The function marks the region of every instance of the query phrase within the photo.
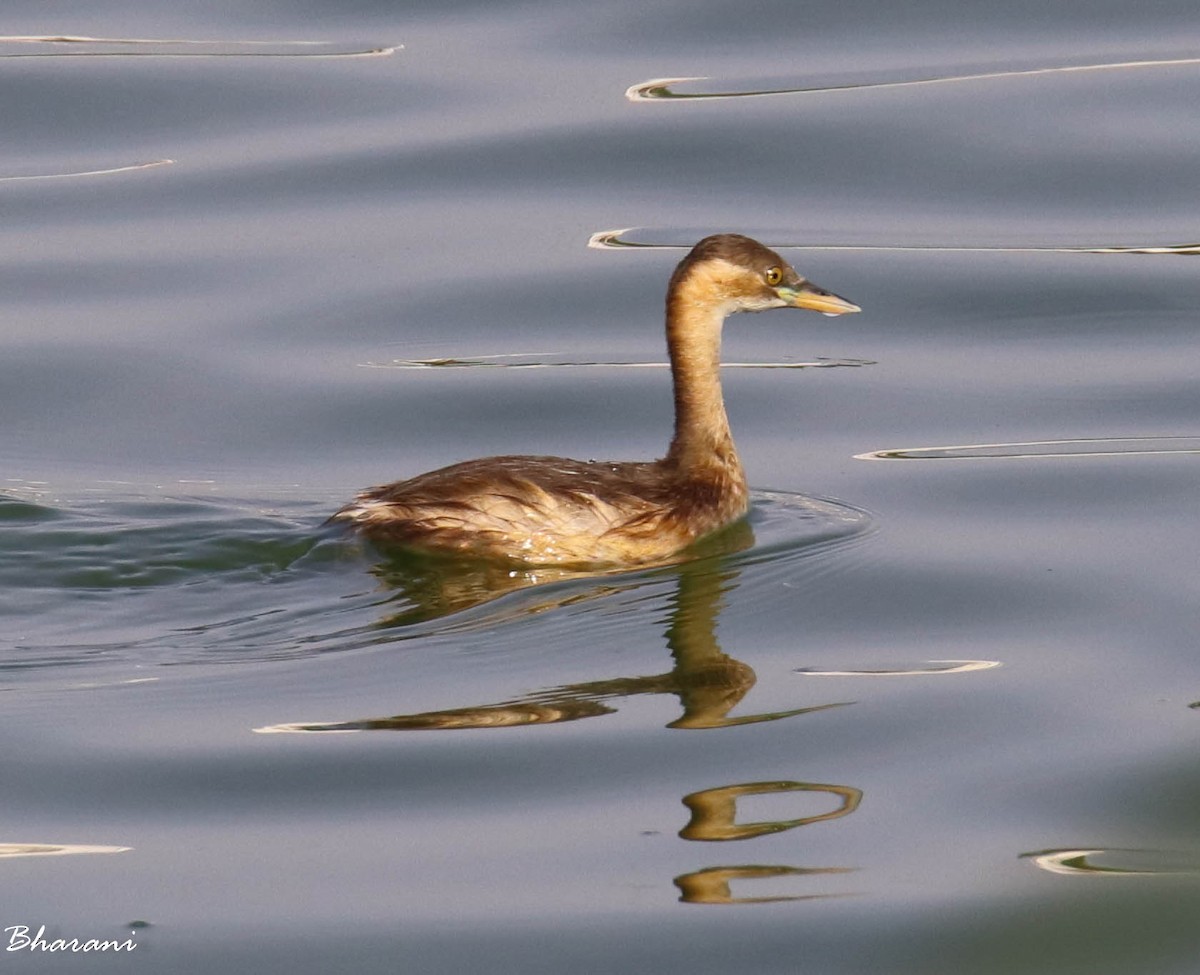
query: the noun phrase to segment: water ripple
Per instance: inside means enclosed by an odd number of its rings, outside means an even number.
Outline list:
[[[1192,874],[1200,872],[1200,863],[1195,856],[1168,851],[1109,848],[1069,849],[1053,849],[1021,854],[1022,858],[1031,860],[1035,866],[1050,873],[1079,877],[1150,876],[1170,874]]]
[[[0,670],[13,678],[18,671],[35,670],[43,675],[58,668],[104,662],[169,665],[200,661],[266,659],[304,655],[372,643],[378,596],[363,579],[360,550],[318,529],[327,505],[196,499],[109,498],[69,506],[0,495],[0,521],[6,528],[5,558],[0,559],[0,586],[13,597],[1,608]]]
[[[855,459],[865,460],[920,459],[1017,459],[1182,454],[1200,453],[1200,437],[1148,437],[1144,438],[1105,438],[1065,440],[884,449],[855,455]]]
[[[359,365],[365,368],[419,369],[454,368],[503,368],[516,369],[549,368],[637,368],[668,369],[670,364],[665,361],[622,361],[610,359],[569,359],[555,353],[510,353],[464,357],[436,357],[420,359],[396,359],[385,362],[364,362]],[[811,368],[856,367],[876,364],[871,360],[823,358],[819,357],[811,360],[795,361],[785,359],[780,361],[721,362],[722,368],[791,369]]]
[[[53,856],[83,854],[101,854],[127,852],[133,848],[118,846],[88,845],[70,845],[39,843],[0,843],[0,858],[7,858],[37,856]]]
[[[175,160],[169,159],[161,159],[148,162],[129,164],[115,167],[80,171],[43,173],[39,174],[0,175],[0,182],[5,182],[58,179],[108,175],[144,170],[166,166],[174,164]]]
[[[1200,243],[1156,244],[1147,243],[1127,244],[1068,244],[1050,245],[1028,244],[979,244],[949,245],[929,243],[862,244],[850,243],[774,242],[763,241],[773,248],[818,251],[908,252],[1003,253],[1035,253],[1122,254],[1194,256],[1200,254]],[[629,227],[599,231],[589,236],[588,248],[604,250],[621,249],[667,249],[688,250],[693,244],[646,241],[629,239],[629,235],[642,228]]]
[[[740,90],[680,91],[679,86],[712,80],[705,76],[659,78],[637,83],[626,90],[625,97],[632,102],[640,102],[740,98],[767,96],[815,94],[843,91],[876,90],[997,80],[1106,71],[1158,69],[1200,65],[1200,57],[1117,61],[1075,65],[1063,65],[1001,70],[983,70],[964,73],[879,80],[852,80],[840,82],[809,82],[790,87],[751,88]]]
[[[59,57],[285,57],[334,58],[388,56],[402,49],[403,45],[382,46],[362,44],[340,44],[318,41],[253,41],[249,40],[215,41],[179,39],[106,38],[58,35],[54,36],[0,36],[0,58]],[[33,46],[47,46],[53,50],[25,49]]]
[[[670,563],[638,569],[564,573],[406,556],[384,558],[353,537],[320,526],[330,507],[328,503],[236,500],[218,498],[103,498],[67,506],[49,498],[46,491],[25,486],[26,497],[0,495],[0,523],[5,525],[6,545],[0,564],[0,588],[15,597],[0,607],[0,673],[36,670],[41,676],[57,668],[111,662],[156,666],[291,658],[491,628],[534,614],[596,602],[611,604],[618,594],[670,585],[684,564],[727,557],[732,572],[763,565],[759,571],[780,571],[795,558],[805,558],[868,535],[872,526],[870,515],[848,505],[796,495],[756,492],[751,517]]]
[[[1000,661],[982,660],[932,660],[919,663],[875,666],[866,665],[853,668],[831,669],[816,667],[797,668],[793,672],[812,677],[840,677],[921,676],[966,673],[991,669],[1001,666]]]

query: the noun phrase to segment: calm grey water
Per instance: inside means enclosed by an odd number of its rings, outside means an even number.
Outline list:
[[[5,951],[5,970],[509,973],[1194,973],[1200,963],[1197,514],[1200,388],[1196,380],[1196,173],[1200,47],[1193,3],[683,3],[188,3],[100,0],[70,12],[20,0],[7,4],[0,48],[0,587],[0,928],[83,940],[134,938],[132,954]],[[683,245],[728,229],[777,245],[805,274],[864,306],[852,319],[772,313],[729,322],[725,395],[757,501],[749,523],[681,566],[595,578],[515,578],[385,558],[321,525],[357,488],[495,451],[644,459],[662,452],[671,421],[661,333],[661,292]]]

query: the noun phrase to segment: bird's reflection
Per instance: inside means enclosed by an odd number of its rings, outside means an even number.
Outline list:
[[[845,701],[778,711],[733,715],[757,682],[751,666],[722,652],[715,634],[725,595],[736,587],[742,566],[737,554],[751,549],[755,540],[751,526],[743,521],[689,552],[687,561],[630,572],[598,575],[564,570],[511,570],[501,566],[414,556],[376,566],[373,571],[391,594],[387,603],[395,608],[380,624],[385,627],[417,626],[447,616],[467,611],[524,589],[526,594],[502,607],[488,607],[488,626],[508,616],[538,613],[644,585],[648,580],[675,579],[664,634],[673,664],[667,672],[651,676],[620,677],[558,686],[502,702],[443,710],[340,721],[287,724],[256,729],[265,732],[329,732],[478,729],[565,722],[613,713],[615,699],[646,694],[674,695],[680,711],[666,726],[678,729],[713,729],[768,721],[840,706]],[[691,817],[677,834],[684,841],[720,842],[749,840],[851,815],[858,807],[863,794],[855,787],[778,779],[723,785],[689,793],[681,798]],[[843,892],[802,889],[811,883],[855,868],[753,863],[706,866],[672,878],[682,903],[712,905],[764,904],[848,896]],[[835,808],[794,818],[738,822],[738,804],[743,798],[769,795],[834,797]],[[736,896],[730,888],[733,882],[751,885],[752,896]],[[801,885],[800,893],[766,891],[780,883]],[[540,585],[586,578],[585,585]]]
[[[680,837],[689,840],[714,841],[742,840],[792,829],[797,827],[840,818],[854,812],[861,802],[862,792],[855,787],[790,781],[768,781],[725,786],[692,793],[683,797],[682,802],[692,812],[689,822],[679,833]],[[840,798],[839,806],[829,812],[785,820],[773,820],[740,824],[735,822],[738,800],[745,796],[803,792],[831,794]]]
[[[748,840],[850,815],[858,808],[862,798],[862,790],[849,786],[778,780],[737,784],[707,789],[684,796],[681,800],[690,812],[690,820],[679,832],[680,838],[691,841],[720,842]],[[729,888],[732,880],[759,880],[782,877],[848,873],[855,868],[843,867],[811,868],[780,864],[752,864],[735,866],[712,866],[675,877],[673,882],[679,890],[681,902],[695,904],[755,904],[818,899],[847,895],[840,893],[797,894],[735,897]],[[767,820],[745,823],[736,822],[738,800],[744,797],[786,793],[828,794],[839,798],[837,807],[823,813],[782,820]]]
[[[690,550],[686,561],[639,572],[597,576],[576,570],[512,570],[503,566],[421,556],[377,565],[372,571],[395,595],[388,600],[405,606],[381,622],[386,627],[414,624],[471,608],[517,591],[567,579],[594,578],[596,584],[585,589],[549,587],[542,596],[521,604],[515,611],[525,616],[643,584],[647,573],[675,575],[677,582],[664,635],[674,663],[668,672],[650,676],[621,677],[553,687],[511,700],[453,709],[331,722],[310,722],[270,726],[259,731],[324,732],[375,730],[440,730],[494,728],[564,722],[613,713],[612,700],[641,694],[677,695],[682,712],[667,727],[685,729],[707,729],[769,721],[838,706],[847,702],[829,703],[787,710],[734,716],[730,712],[742,702],[757,680],[753,668],[721,651],[715,633],[724,594],[736,586],[740,568],[728,557],[753,547],[755,535],[744,520]]]
[[[789,901],[817,900],[848,895],[836,893],[823,893],[799,895],[776,895],[734,897],[729,884],[735,880],[761,880],[782,877],[851,873],[853,868],[832,867],[828,868],[806,868],[781,865],[741,865],[711,867],[678,876],[672,880],[680,892],[679,901],[684,903],[717,905],[777,903]]]

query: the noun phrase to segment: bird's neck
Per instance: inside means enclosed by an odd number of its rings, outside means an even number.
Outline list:
[[[723,401],[720,380],[721,333],[723,321],[730,309],[714,297],[703,284],[685,278],[672,288],[667,297],[667,340],[672,372],[675,407],[675,431],[665,462],[689,477],[726,480],[744,487],[744,474],[733,441]]]

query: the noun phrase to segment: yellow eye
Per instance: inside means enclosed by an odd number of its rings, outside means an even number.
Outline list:
[[[766,270],[764,277],[767,284],[773,287],[779,285],[783,278],[783,273],[780,267],[774,266]]]

